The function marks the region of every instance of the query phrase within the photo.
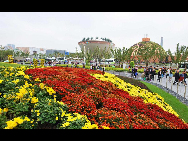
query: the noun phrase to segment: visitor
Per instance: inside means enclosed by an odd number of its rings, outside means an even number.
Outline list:
[[[186,82],[186,80],[185,80],[187,76],[186,70],[185,68],[183,74],[184,72],[184,86],[187,85]]]
[[[105,68],[104,66],[102,69],[103,70],[103,74],[104,74]]]
[[[158,79],[156,80],[159,80],[159,83],[161,78],[162,73],[161,69],[159,69],[158,75]]]
[[[51,60],[48,62],[49,66],[51,66]]]
[[[171,67],[170,67],[168,71],[169,77],[169,82],[171,82],[173,75]]]
[[[145,76],[145,73],[142,73],[141,75],[141,79],[144,80]]]
[[[153,68],[152,69],[151,80],[152,78],[154,82],[154,75],[156,75],[155,67]]]
[[[149,79],[151,82],[152,76],[152,72],[153,70],[151,65],[148,70],[149,70]]]
[[[131,78],[133,78],[134,74],[134,69],[133,67],[131,73],[132,71],[131,75]]]
[[[167,68],[166,75],[166,80],[168,75],[169,77],[170,71],[170,70],[171,69]]]
[[[145,74],[146,80],[149,80],[149,71],[148,67],[146,67],[144,72]]]
[[[177,81],[177,86],[179,81],[180,75],[179,74],[179,70],[177,70],[175,74],[175,81],[173,82],[173,86]]]
[[[137,67],[137,64],[134,69],[134,75],[135,79],[138,74],[137,71],[138,68]]]

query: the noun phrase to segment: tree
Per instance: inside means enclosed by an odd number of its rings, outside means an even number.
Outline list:
[[[130,63],[130,67],[133,68],[134,66],[134,61],[131,61]]]
[[[133,48],[132,48],[127,49],[126,47],[126,50],[125,61],[130,62],[132,58],[131,57],[133,53]]]
[[[178,42],[175,53],[174,54],[176,55],[173,56],[169,48],[168,51],[167,51],[169,55],[170,56],[173,63],[177,64],[177,69],[178,67],[180,62],[185,62],[187,60],[188,54],[188,47],[187,47],[183,45],[180,47],[179,48],[179,44]]]
[[[111,58],[112,55],[110,49],[112,48],[108,48],[108,49],[107,51],[106,46],[104,50],[102,50],[102,58],[108,59]]]
[[[2,61],[6,60],[7,57],[8,59],[8,55],[12,55],[13,54],[13,50],[0,50],[0,60]]]
[[[159,61],[161,62],[165,62],[164,61],[167,56],[167,54],[165,50],[161,48],[158,49],[159,53],[159,57],[158,55],[159,59]]]
[[[180,62],[184,62],[187,61],[188,53],[188,47],[187,47],[183,45],[183,47],[182,45],[180,51],[181,49],[181,58]]]
[[[115,50],[111,49],[112,54],[113,54],[115,59],[116,59],[117,62],[119,62],[119,67],[121,62],[122,63],[125,59],[126,51],[124,46],[123,49],[119,48],[117,48],[113,49]]]

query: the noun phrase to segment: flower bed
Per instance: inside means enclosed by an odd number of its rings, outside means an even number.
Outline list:
[[[50,87],[43,84],[40,79],[31,79],[31,76],[25,74],[24,71],[28,68],[22,67],[15,68],[11,67],[1,67],[0,70],[0,129],[4,128],[5,129],[49,129],[47,128],[54,129],[52,128],[59,129],[83,129],[81,128],[87,129],[98,128],[97,125],[91,123],[85,115],[81,115],[78,113],[69,112],[69,109],[66,104],[55,99],[57,98],[56,92]],[[52,75],[56,74],[54,70]],[[48,75],[50,79],[50,74],[43,74]],[[108,128],[104,126],[103,128]]]
[[[188,128],[188,125],[183,120],[179,118],[176,112],[166,103],[162,97],[155,93],[151,93],[145,90],[125,82],[111,74],[106,73],[104,74],[100,71],[81,69],[83,68],[73,68],[53,67],[29,69],[29,67],[19,67],[15,68],[11,67],[0,67],[0,128],[11,129],[42,129],[46,128],[65,129],[98,129],[116,128],[125,129],[123,128],[132,129],[151,129],[153,128],[158,129],[162,128],[179,129]]]
[[[80,68],[72,68],[52,67],[47,68],[28,69],[24,72],[31,77],[34,82],[33,80],[42,81],[38,83],[44,83],[48,87],[52,87],[56,92],[56,99],[65,103],[68,107],[68,112],[74,112],[78,113],[82,115],[86,115],[89,120],[92,124],[97,125],[98,128],[103,128],[103,126],[111,128],[150,128],[164,128],[177,129],[188,128],[188,126],[183,120],[179,118],[176,112],[157,94],[153,94],[145,90],[124,82],[123,80],[119,79],[113,75],[108,74],[102,75],[102,71],[87,70]]]

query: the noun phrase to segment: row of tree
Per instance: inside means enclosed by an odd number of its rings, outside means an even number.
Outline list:
[[[134,61],[135,62],[139,62],[141,61],[146,63],[146,67],[147,65],[148,67],[149,63],[155,63],[158,58],[159,63],[160,62],[169,63],[176,63],[178,68],[180,62],[187,62],[188,52],[188,47],[184,46],[185,45],[179,46],[179,42],[177,45],[176,49],[174,53],[173,54],[169,48],[168,51],[165,51],[160,45],[149,42],[151,43],[141,44],[142,45],[132,47],[128,49],[124,47],[122,49],[120,48],[115,48],[113,51],[111,48],[111,51],[114,56],[119,63]],[[152,62],[149,61],[153,60],[152,61]]]
[[[72,57],[77,58],[75,57],[82,58],[86,57],[86,62],[88,65],[90,61],[95,59],[99,62],[103,59],[108,59],[112,57],[116,59],[116,60],[119,64],[126,62],[130,63],[132,61],[137,62],[141,62],[141,61],[146,63],[146,67],[150,63],[155,63],[157,59],[161,62],[169,62],[177,64],[177,68],[179,64],[179,63],[187,61],[188,53],[188,47],[184,46],[185,45],[180,46],[178,42],[176,49],[176,50],[173,54],[169,48],[166,52],[160,45],[153,42],[147,42],[149,43],[144,42],[140,42],[140,43],[129,48],[124,48],[126,47],[121,48],[117,48],[117,46],[115,49],[109,48],[101,49],[100,50],[98,46],[92,51],[86,51],[84,54],[84,51],[78,52],[78,50],[76,47],[76,53],[69,53],[71,54],[66,56],[68,57]],[[12,50],[1,50],[0,53],[0,61],[2,61],[6,60],[8,55],[12,55],[15,57],[19,56],[20,57],[29,57],[29,53],[25,53],[21,51],[12,52],[14,51]],[[51,57],[53,56],[58,57],[62,57],[65,55],[58,52],[54,52],[54,54],[50,54],[47,56]],[[40,58],[44,58],[48,55],[42,54],[38,54],[36,55]],[[153,60],[152,61],[152,62],[149,61]]]

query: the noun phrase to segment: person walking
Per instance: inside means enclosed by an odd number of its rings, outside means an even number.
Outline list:
[[[168,69],[169,78],[169,82],[171,82],[173,75],[171,67]]]
[[[137,64],[134,69],[134,75],[135,79],[138,74],[137,71],[138,68],[137,67]]]
[[[167,68],[166,75],[166,80],[168,75],[169,77],[170,71],[170,70],[171,69]]]
[[[156,75],[155,66],[152,70],[152,75],[151,75],[154,82],[154,76]]]
[[[158,75],[158,79],[156,80],[159,80],[159,83],[161,78],[162,73],[161,69],[159,69]]]
[[[175,74],[175,81],[173,82],[173,86],[177,81],[177,86],[179,81],[180,75],[179,74],[179,70],[177,70]]]
[[[187,85],[186,80],[185,80],[187,76],[186,69],[185,69],[183,73],[184,73],[184,86]]]
[[[151,65],[148,70],[149,70],[149,80],[151,81],[152,76],[152,72],[153,70]]]

